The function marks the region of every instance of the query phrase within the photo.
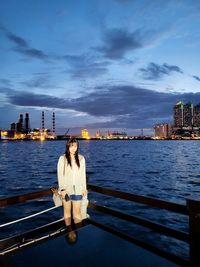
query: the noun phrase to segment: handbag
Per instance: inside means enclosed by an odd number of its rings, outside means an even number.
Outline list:
[[[62,201],[62,197],[61,196],[58,192],[58,189],[52,188],[51,190],[53,193],[53,201],[55,206],[58,207],[63,205]]]

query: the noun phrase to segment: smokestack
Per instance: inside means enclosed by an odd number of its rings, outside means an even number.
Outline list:
[[[42,111],[42,132],[44,132],[44,111]]]
[[[54,134],[55,132],[55,112],[53,112],[52,119],[52,130]]]
[[[19,124],[18,131],[21,132],[23,131],[23,114],[20,114]]]
[[[25,131],[28,132],[29,132],[30,128],[29,121],[29,113],[26,113],[25,116]]]

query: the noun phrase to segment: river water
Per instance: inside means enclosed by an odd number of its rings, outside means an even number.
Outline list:
[[[133,193],[178,203],[185,204],[185,199],[189,197],[200,199],[200,166],[199,162],[200,148],[200,141],[166,140],[162,141],[144,140],[102,140],[96,141],[92,140],[88,141],[80,141],[80,148],[79,152],[85,156],[87,167],[87,174],[89,178],[89,183]],[[43,142],[31,141],[18,141],[14,142],[0,141],[0,198],[22,194],[47,188],[57,185],[56,168],[58,158],[65,151],[65,141],[47,141]],[[125,212],[150,219],[168,226],[184,231],[188,231],[188,217],[168,212],[146,207],[146,206],[101,196],[97,194],[89,193],[89,199],[99,202],[99,204],[110,206],[116,209],[121,209]],[[99,220],[121,229],[138,238],[143,239],[165,249],[172,251],[173,253],[187,257],[188,249],[187,244],[168,237],[155,234],[141,227],[105,216],[91,212],[91,216],[93,216]],[[15,205],[14,206],[0,209],[1,224],[11,220],[36,212],[53,205],[51,196],[50,197]],[[1,232],[1,238],[24,231],[51,221],[58,217],[62,216],[62,209],[58,209],[57,211],[26,222],[4,228]]]

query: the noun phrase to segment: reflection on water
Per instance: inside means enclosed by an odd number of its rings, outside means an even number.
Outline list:
[[[125,191],[152,197],[185,204],[185,198],[189,196],[198,198],[200,194],[200,166],[199,162],[200,146],[200,141],[148,141],[140,140],[136,141],[126,140],[117,141],[103,140],[97,141],[80,141],[80,152],[85,156],[87,165],[87,171],[90,183]],[[65,141],[28,142],[22,141],[16,142],[0,142],[0,173],[1,197],[17,195],[58,185],[57,184],[56,169],[58,157],[65,151]],[[123,210],[136,215],[147,217],[173,227],[186,231],[187,229],[187,219],[183,216],[161,211],[136,204],[112,199],[108,197],[104,197],[90,193],[89,198],[98,201],[104,201],[104,205],[110,205],[115,208],[122,208]],[[1,209],[1,217],[3,222],[35,212],[39,211],[52,205],[51,196],[39,202],[35,201],[25,204],[19,204],[21,208],[11,207],[5,209]],[[49,214],[41,218],[41,222],[48,222],[58,216],[62,216],[62,208],[53,214]],[[15,232],[17,228],[26,229],[36,223],[34,220],[24,225],[15,227]],[[127,225],[124,222],[119,225],[126,229],[130,229],[134,233],[138,233],[134,227]],[[109,223],[115,223],[113,219],[109,218]],[[4,231],[6,234],[10,233],[10,228]],[[176,242],[172,241],[173,246],[177,249]],[[183,246],[179,242],[179,247]],[[106,220],[105,216],[102,220]]]

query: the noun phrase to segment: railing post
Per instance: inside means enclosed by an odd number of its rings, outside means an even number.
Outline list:
[[[187,199],[187,206],[189,213],[189,224],[190,244],[190,266],[199,267],[200,265],[200,201],[198,200],[191,199]]]

